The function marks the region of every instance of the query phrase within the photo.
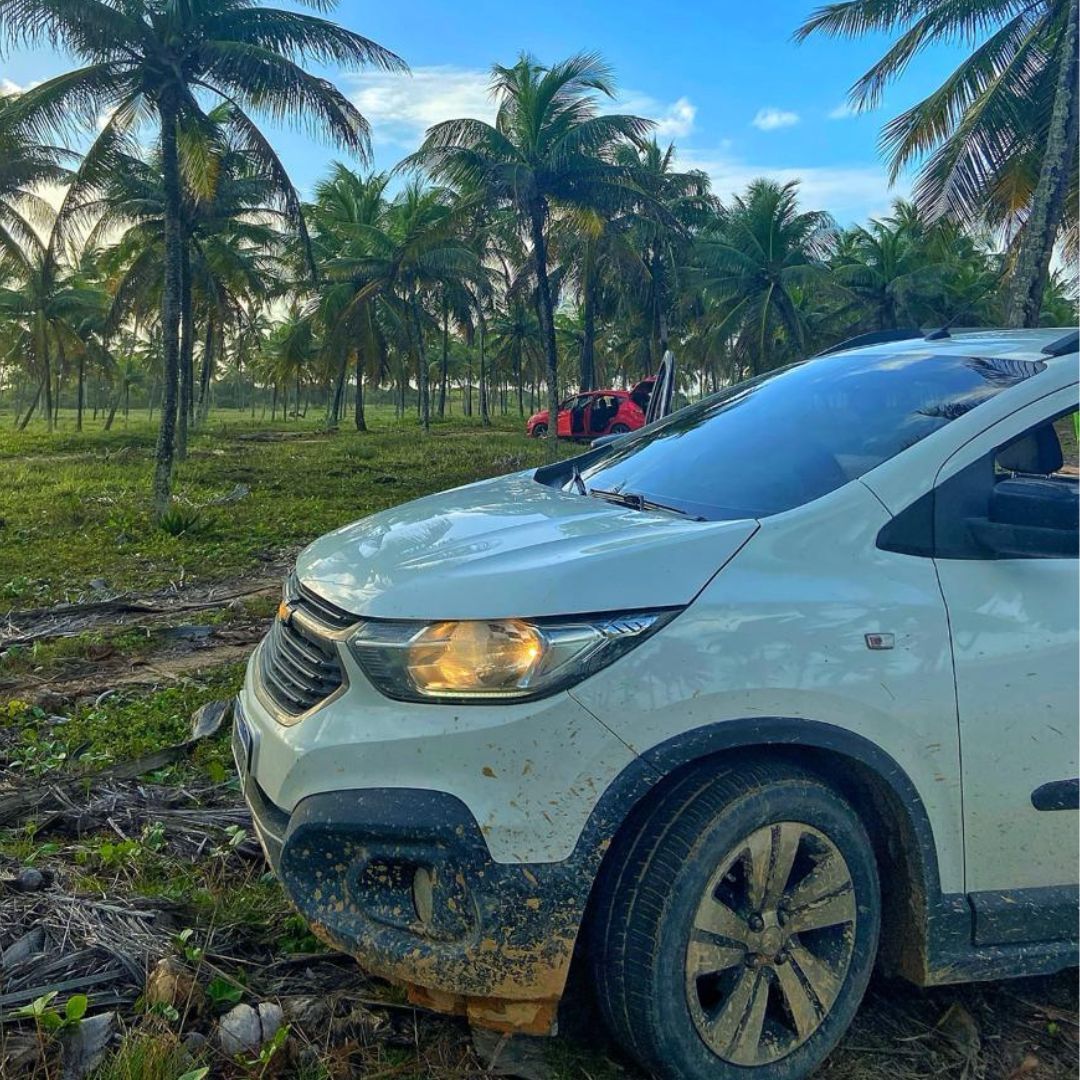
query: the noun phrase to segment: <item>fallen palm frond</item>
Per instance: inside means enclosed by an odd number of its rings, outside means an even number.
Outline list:
[[[11,793],[0,798],[0,827],[32,815],[53,814],[71,806],[74,792],[139,777],[173,763],[190,753],[198,742],[216,733],[231,709],[231,702],[213,702],[199,710],[194,723],[192,736],[184,742],[157,750],[135,759],[114,764],[92,773],[21,786]]]
[[[140,617],[170,615],[188,611],[207,610],[224,606],[232,602],[271,591],[279,587],[280,574],[232,587],[213,587],[199,590],[194,598],[186,599],[174,589],[152,594],[123,594],[100,600],[9,612],[1,617],[4,623],[0,627],[0,654],[11,647],[31,645],[40,640],[73,636],[97,627],[104,621],[127,615]]]

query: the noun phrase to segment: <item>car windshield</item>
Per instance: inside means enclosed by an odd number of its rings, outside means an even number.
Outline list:
[[[831,356],[796,364],[733,386],[619,442],[580,474],[590,492],[627,495],[710,521],[771,515],[807,503],[855,479],[1007,388],[1043,370],[1042,362],[884,351]]]

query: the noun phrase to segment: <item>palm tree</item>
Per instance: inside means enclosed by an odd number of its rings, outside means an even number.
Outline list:
[[[774,346],[781,335],[791,350],[806,351],[807,323],[795,292],[812,286],[827,287],[828,275],[822,260],[832,234],[832,219],[822,211],[800,212],[797,205],[797,181],[780,185],[768,179],[757,179],[718,216],[716,227],[700,239],[696,253],[702,291],[718,306],[709,331],[714,340],[736,339],[738,351],[750,358],[750,369],[755,375],[773,365]]]
[[[681,172],[674,169],[675,144],[662,149],[654,139],[641,148],[626,146],[618,148],[616,159],[630,169],[634,184],[643,193],[633,212],[633,242],[639,251],[643,275],[640,280],[642,287],[636,304],[649,328],[650,357],[647,368],[653,372],[667,350],[674,304],[680,288],[680,271],[688,258],[692,237],[720,212],[720,201],[710,194],[710,182],[707,174],[698,170]]]
[[[232,105],[232,118],[241,146],[290,192],[285,169],[247,110],[288,118],[328,133],[345,148],[363,158],[369,150],[368,124],[350,101],[327,80],[311,75],[299,64],[306,56],[352,69],[372,64],[392,71],[404,68],[402,60],[365,37],[310,14],[261,7],[246,0],[204,0],[198,4],[135,0],[0,0],[0,41],[35,44],[43,41],[76,55],[85,66],[42,83],[21,96],[14,106],[17,122],[33,138],[67,126],[72,116],[108,117],[80,167],[80,180],[93,185],[109,170],[118,146],[145,120],[152,117],[159,126],[164,197],[164,284],[161,300],[165,385],[153,488],[155,512],[161,515],[169,504],[177,407],[184,238],[179,144],[185,133],[202,130],[208,121],[196,93]],[[307,0],[321,10],[334,7],[333,0]],[[293,192],[289,206],[299,217],[299,204]]]
[[[868,316],[868,328],[878,330],[895,329],[903,323],[909,324],[917,319],[918,290],[932,280],[936,268],[929,262],[925,248],[907,227],[893,218],[870,221],[868,227],[857,226],[848,232],[838,244],[837,254],[832,263],[834,277],[864,308]]]
[[[537,347],[540,340],[539,325],[535,311],[518,293],[509,297],[504,307],[490,323],[490,353],[494,362],[501,365],[512,377],[516,390],[520,415],[525,416],[524,399],[524,382],[527,371],[543,370],[543,354]],[[560,337],[559,316],[556,316],[556,335]]]
[[[1077,283],[1075,277],[1070,279],[1060,267],[1052,273],[1043,296],[1043,310],[1040,323],[1046,326],[1075,326],[1080,320],[1080,298],[1078,298]]]
[[[321,321],[325,329],[324,344],[336,366],[335,389],[327,407],[327,423],[336,424],[341,416],[349,357],[354,360],[356,389],[355,422],[356,430],[367,430],[363,402],[364,372],[377,379],[386,367],[386,341],[378,325],[374,295],[352,304],[357,292],[370,283],[362,276],[350,277],[346,268],[373,252],[372,240],[387,212],[386,189],[390,178],[385,172],[362,176],[340,163],[333,164],[330,175],[316,186],[314,202],[307,212],[321,278],[318,301]]]
[[[0,288],[0,323],[3,327],[4,351],[13,349],[39,381],[37,393],[19,424],[24,429],[43,395],[48,431],[53,430],[61,370],[68,361],[75,361],[79,374],[77,417],[79,430],[82,425],[83,376],[87,360],[105,367],[111,366],[111,358],[98,336],[108,308],[108,295],[83,275],[70,271],[50,259],[43,244],[31,249],[21,265],[21,273],[9,280],[12,287]]]
[[[1019,252],[1013,273],[1008,317],[1010,325],[1036,326],[1052,251],[1063,226],[1075,227],[1077,168],[1077,0],[913,0],[910,4],[877,0],[842,0],[817,9],[795,34],[800,41],[817,32],[846,37],[899,32],[899,37],[884,55],[852,88],[851,97],[856,107],[874,107],[890,81],[899,76],[917,53],[938,43],[977,43],[973,51],[934,93],[887,124],[881,136],[894,179],[910,163],[925,157],[915,189],[916,201],[936,215],[946,214],[966,223],[982,220],[1012,228],[1022,224]]]
[[[239,320],[243,307],[264,302],[275,279],[276,258],[285,239],[277,226],[289,227],[276,185],[233,140],[229,122],[231,109],[223,106],[210,114],[211,125],[197,140],[183,140],[179,159],[185,177],[198,176],[198,186],[184,182],[181,206],[185,242],[182,255],[180,385],[176,448],[177,458],[186,456],[189,423],[196,418],[194,362],[196,307],[205,324],[202,374],[198,382],[200,415],[208,409],[213,352],[225,327]],[[119,152],[114,168],[95,196],[80,203],[80,214],[96,216],[97,222],[86,243],[94,245],[122,230],[110,254],[116,299],[111,320],[114,327],[129,316],[150,317],[154,307],[160,308],[163,281],[165,218],[159,154],[148,160]]]
[[[302,309],[299,304],[293,303],[284,316],[272,329],[267,344],[266,356],[267,364],[265,372],[273,383],[275,412],[279,390],[282,397],[282,422],[288,421],[288,399],[290,382],[295,386],[294,412],[299,416],[301,383],[308,368],[319,354],[320,350],[313,313]]]
[[[439,296],[450,283],[476,281],[482,274],[476,255],[461,236],[461,222],[465,206],[449,189],[428,187],[411,181],[374,221],[359,230],[359,242],[323,265],[328,282],[347,282],[352,290],[352,297],[340,307],[332,334],[349,325],[362,314],[365,306],[376,300],[389,307],[392,318],[404,329],[408,348],[415,357],[422,423],[426,431],[430,422],[430,374],[426,345],[428,321],[423,304]]]
[[[5,267],[22,265],[24,269],[30,269],[26,259],[42,245],[37,229],[51,227],[55,212],[37,189],[43,183],[61,183],[67,178],[67,170],[60,164],[66,156],[65,151],[36,143],[24,137],[13,122],[17,95],[0,95],[0,279]]]
[[[494,125],[475,119],[451,120],[431,127],[420,150],[406,164],[425,167],[435,179],[483,196],[490,205],[512,207],[530,241],[550,411],[555,415],[558,403],[558,358],[554,319],[555,302],[549,277],[548,254],[549,229],[552,215],[565,208],[612,208],[630,200],[628,172],[610,162],[612,150],[623,141],[640,142],[653,124],[635,116],[600,114],[596,95],[614,98],[615,89],[611,71],[597,55],[582,53],[547,68],[525,53],[512,68],[498,65],[492,69],[491,92],[498,105]],[[556,435],[554,424],[548,432],[554,448]]]

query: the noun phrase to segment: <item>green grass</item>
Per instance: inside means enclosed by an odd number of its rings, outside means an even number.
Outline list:
[[[77,704],[60,725],[42,709],[14,698],[0,707],[0,730],[4,730],[9,742],[5,750],[9,768],[36,775],[58,768],[85,770],[134,757],[181,742],[188,737],[192,713],[206,702],[233,696],[242,684],[244,664],[230,664],[216,667],[165,689],[119,692],[97,703]],[[223,736],[197,745],[190,760],[193,766],[206,772],[214,780],[224,779],[232,770],[229,746]]]
[[[177,511],[167,530],[153,524],[148,503],[156,427],[144,414],[108,433],[90,421],[79,435],[68,416],[52,436],[35,425],[22,434],[0,427],[0,611],[96,597],[106,591],[149,590],[182,579],[188,583],[267,574],[267,562],[335,527],[430,492],[543,463],[546,447],[526,439],[516,416],[486,430],[462,418],[435,424],[428,436],[383,408],[370,411],[371,433],[323,434],[315,422],[263,425],[233,414],[216,413],[192,441],[190,457],[176,471]],[[36,831],[32,820],[0,831],[0,857],[59,871],[66,888],[81,894],[163,897],[174,903],[201,948],[223,933],[246,956],[273,957],[322,948],[264,867],[215,839],[197,858],[175,855],[148,830],[124,839],[105,829],[73,837]],[[243,664],[213,666],[165,687],[120,690],[101,699],[79,699],[59,717],[17,698],[0,705],[0,769],[39,784],[67,775],[88,773],[186,739],[193,712],[205,702],[233,695],[242,681]],[[148,626],[107,626],[10,650],[0,660],[0,675],[18,696],[22,677],[36,685],[99,659],[152,653],[170,644],[163,620]],[[94,1080],[172,1080],[203,1062],[186,1057],[176,1029],[157,1016],[124,1013],[125,1036],[94,1074]],[[470,1057],[458,1026],[448,1023],[428,1026],[421,1044],[411,1049],[374,1040],[356,1053],[369,1073],[399,1077],[460,1077]],[[236,788],[227,733],[201,742],[188,757],[144,778],[169,785],[227,783]],[[167,622],[246,623],[272,615],[277,596],[247,597],[237,608],[180,613]],[[316,1078],[340,1075],[342,1062],[290,1055],[281,1075]],[[556,1076],[610,1075],[600,1057],[576,1068],[573,1049],[553,1050]],[[260,431],[303,432],[300,439],[265,442],[236,437]],[[262,1075],[263,1064],[233,1063],[214,1075]],[[228,980],[244,985],[250,968],[221,961]],[[227,505],[209,505],[242,483],[251,494]],[[373,984],[370,993],[398,1000],[400,993]]]
[[[120,652],[132,656],[151,651],[160,643],[162,633],[142,628],[133,628],[117,634],[86,632],[67,637],[42,640],[28,645],[13,646],[0,657],[0,677],[10,677],[30,673],[61,673],[68,662],[91,661]]]
[[[138,625],[84,631],[68,637],[46,638],[28,644],[11,646],[0,655],[0,702],[11,696],[18,696],[18,689],[30,676],[36,685],[93,670],[94,665],[119,659],[127,663],[182,643],[173,631],[186,624],[222,629],[271,619],[276,609],[279,593],[273,592],[240,598],[235,605],[190,612],[181,611],[152,625]]]
[[[179,509],[198,508],[195,524],[172,533],[152,524],[149,501],[156,424],[142,414],[108,433],[89,421],[83,433],[73,432],[70,417],[51,435],[35,426],[20,434],[7,425],[0,430],[0,610],[26,608],[93,596],[88,583],[101,579],[109,590],[153,589],[181,580],[213,581],[257,571],[278,553],[304,544],[332,528],[425,494],[542,463],[546,448],[526,438],[518,417],[501,418],[491,430],[463,417],[436,423],[425,437],[414,420],[396,421],[390,408],[379,407],[370,413],[371,432],[324,434],[315,419],[265,425],[237,413],[215,412],[192,440],[189,458],[177,466],[174,489]],[[277,442],[251,441],[236,437],[259,432],[303,433],[301,438]],[[211,501],[228,495],[239,484],[251,489],[240,501],[214,506]]]

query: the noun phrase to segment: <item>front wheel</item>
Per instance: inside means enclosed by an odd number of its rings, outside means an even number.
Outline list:
[[[872,845],[856,813],[844,799],[813,774],[767,763],[744,763],[728,770],[702,768],[690,771],[659,800],[632,837],[620,840],[599,888],[592,942],[595,984],[609,1028],[626,1049],[656,1075],[693,1080],[797,1080],[810,1074],[838,1042],[858,1010],[875,960],[880,926],[879,884]]]
[[[611,426],[610,430],[610,434],[626,434],[631,430],[625,423],[616,423]]]
[[[548,426],[543,423],[537,423],[532,430],[532,436],[535,438],[540,439],[546,436],[548,431]]]

